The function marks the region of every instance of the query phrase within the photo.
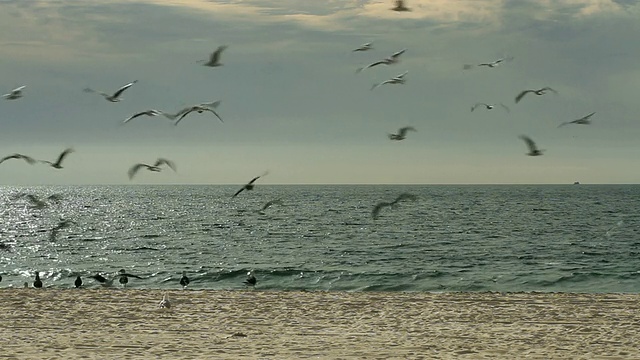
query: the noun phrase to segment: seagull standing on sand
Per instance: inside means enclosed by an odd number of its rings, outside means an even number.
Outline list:
[[[471,112],[473,112],[476,108],[480,106],[484,106],[487,110],[492,110],[495,108],[496,104],[477,103],[471,107]],[[505,111],[510,112],[510,109],[505,105],[501,103],[499,104]]]
[[[268,171],[259,176],[257,176],[252,179],[240,189],[231,197],[234,198],[238,195],[243,191],[246,190],[251,191],[249,190],[253,190],[254,186],[254,182],[260,178],[268,174]]]
[[[152,109],[144,111],[143,111],[130,116],[121,123],[125,124],[134,119],[141,116],[148,116],[153,117],[164,114],[163,113],[163,112],[158,110]]]
[[[591,113],[581,118],[571,121],[561,123],[558,127],[558,128],[562,127],[566,125],[573,124],[578,124],[587,125],[591,124],[590,117],[591,117],[596,113],[594,112]]]
[[[190,282],[190,281],[186,274],[186,271],[183,271],[182,276],[180,280],[180,285],[184,288],[182,289],[186,289]]]
[[[396,0],[395,2],[395,6],[390,10],[401,12],[411,11],[411,9],[405,6],[404,1],[405,0]]]
[[[414,127],[408,126],[406,127],[401,128],[398,130],[398,134],[388,134],[389,139],[397,141],[404,140],[408,131],[412,131],[417,132],[417,131]]]
[[[401,193],[394,201],[390,202],[381,202],[375,205],[371,215],[373,219],[377,219],[381,210],[386,207],[395,207],[400,201],[407,200],[416,200],[417,198],[415,195],[407,193]]]
[[[65,158],[68,155],[73,152],[74,152],[74,148],[67,148],[60,154],[55,162],[53,162],[45,160],[40,160],[40,162],[49,164],[52,167],[56,169],[62,169],[62,162]]]
[[[16,153],[16,154],[9,155],[4,157],[5,158],[0,159],[0,164],[5,161],[11,159],[21,159],[32,165],[35,164],[36,160],[28,156],[21,154]]]
[[[159,303],[159,308],[165,309],[169,309],[171,308],[171,304],[166,294],[163,294],[163,298]]]
[[[557,91],[549,87],[545,87],[537,90],[525,90],[519,93],[515,98],[515,102],[518,103],[525,95],[529,93],[533,93],[538,96],[546,94],[547,91],[550,91],[556,94],[557,94]]]
[[[40,278],[39,276],[39,272],[36,272],[35,275],[35,279],[33,284],[34,288],[41,288],[43,287],[43,283]]]
[[[103,96],[107,100],[111,102],[118,102],[122,100],[123,99],[119,97],[123,92],[136,83],[139,80],[135,80],[125,85],[120,88],[112,95],[102,92],[94,90],[90,88],[85,88],[84,91],[90,93],[97,93]]]
[[[529,150],[530,151],[526,155],[533,156],[538,156],[543,155],[542,153],[546,150],[542,149],[538,149],[535,143],[532,139],[527,136],[523,135],[520,135],[519,138],[523,140],[526,144]]]
[[[155,172],[159,172],[163,169],[159,166],[166,165],[170,168],[176,173],[176,167],[173,161],[167,160],[169,159],[160,158],[152,165],[145,164],[143,163],[139,163],[132,166],[128,172],[128,175],[131,180],[139,170],[143,167],[150,171]]]
[[[198,63],[203,63],[204,66],[214,67],[218,67],[223,65],[224,64],[220,63],[220,59],[221,53],[228,47],[226,45],[220,46],[210,55],[209,61],[203,60],[198,61]]]
[[[74,284],[76,288],[80,288],[81,287],[83,282],[82,281],[81,277],[78,275],[75,280]]]
[[[360,52],[367,51],[373,49],[371,41],[367,43],[361,45],[357,48],[351,51],[354,52]]]
[[[253,273],[253,271],[249,271],[247,274],[247,277],[245,281],[244,280],[245,285],[251,286],[255,288],[256,284],[257,284],[257,280]]]
[[[404,78],[408,72],[409,71],[405,71],[405,72],[394,77],[390,79],[384,81],[380,83],[376,84],[373,85],[370,90],[373,90],[380,86],[387,84],[403,84],[407,81]]]
[[[404,53],[408,50],[407,49],[403,49],[399,51],[386,58],[376,62],[370,64],[364,67],[358,68],[355,73],[358,73],[365,69],[373,67],[379,65],[383,64],[386,65],[391,65],[399,62],[399,57]]]
[[[23,89],[27,86],[21,86],[19,87],[14,89],[9,92],[9,93],[1,95],[4,96],[2,97],[8,100],[14,100],[23,97]]]

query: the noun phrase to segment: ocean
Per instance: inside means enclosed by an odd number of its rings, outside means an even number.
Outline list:
[[[21,287],[24,282],[32,283],[35,271],[39,271],[45,287],[72,288],[76,275],[82,276],[86,288],[101,286],[88,276],[98,273],[110,277],[121,268],[142,278],[130,278],[127,288],[178,289],[183,270],[191,279],[190,289],[243,289],[247,272],[252,270],[258,280],[256,289],[277,290],[474,292],[485,291],[512,292],[531,291],[556,292],[640,292],[640,185],[262,185],[231,198],[239,186],[190,185],[134,186],[72,186],[0,187],[1,216],[0,221],[0,287]],[[373,207],[379,202],[391,202],[403,192],[416,196],[381,209],[377,219],[372,218]],[[282,201],[260,212],[263,205],[272,199]],[[66,226],[52,232],[65,219]],[[55,193],[60,199],[46,199]]]

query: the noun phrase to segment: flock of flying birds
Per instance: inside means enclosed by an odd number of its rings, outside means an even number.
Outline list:
[[[176,113],[171,113],[155,109],[149,109],[135,113],[123,120],[121,124],[126,124],[133,120],[144,116],[148,117],[163,116],[177,125],[190,114],[207,112],[213,114],[220,122],[225,123],[217,111],[221,101],[214,101],[187,106]],[[74,152],[73,148],[66,148],[55,161],[41,160],[22,154],[11,154],[0,159],[0,164],[8,160],[23,160],[29,164],[44,163],[56,169],[63,169],[62,164],[69,154]],[[129,179],[133,179],[140,170],[158,172],[166,167],[177,172],[176,164],[169,159],[158,158],[154,163],[135,163],[127,172]],[[396,208],[401,201],[418,199],[414,194],[402,193],[393,200],[378,203],[372,208],[371,217],[376,220],[384,208]],[[391,66],[399,63],[402,55],[406,53],[408,49],[401,49],[388,56],[356,69],[356,73],[382,65]],[[141,278],[122,269],[112,277],[108,279],[98,273],[90,277],[104,286],[111,286],[115,279],[125,287],[130,277]],[[99,94],[109,102],[116,103],[122,100],[122,94],[139,81],[135,80],[124,85],[111,94],[85,87],[84,92]],[[201,65],[214,68],[222,66],[221,57],[227,46],[223,45],[212,52],[208,59],[196,61]],[[48,202],[60,202],[60,197],[54,194],[44,201],[31,194],[18,194],[15,198],[25,198],[31,203],[33,208],[43,208]],[[548,86],[538,89],[526,89],[517,94],[514,101],[517,105],[527,94],[540,96],[550,93],[558,94],[556,90]],[[469,70],[475,67],[495,68],[513,60],[513,57],[505,57],[490,62],[480,63],[476,65],[468,64],[463,65],[463,70]],[[545,149],[539,149],[534,141],[526,135],[518,135],[528,149],[527,156],[542,156]],[[372,85],[371,91],[385,85],[406,84],[407,70],[389,79]],[[417,131],[412,125],[399,128],[396,134],[387,134],[391,141],[401,141],[406,139],[408,133]],[[498,106],[508,113],[511,109],[502,103],[495,104],[477,103],[471,106],[471,113],[480,108],[491,111]],[[16,100],[23,97],[26,86],[20,86],[3,95],[5,100]],[[253,178],[230,197],[234,198],[246,190],[253,190],[257,180],[269,173],[267,172]],[[72,220],[62,220],[50,231],[50,239],[54,241],[59,231],[73,224]],[[561,123],[558,127],[574,124],[587,125],[591,123],[590,119],[596,112],[591,113],[578,119]],[[403,0],[396,0],[391,10],[399,12],[412,11]],[[373,44],[369,42],[356,47],[352,52],[366,52],[373,49]],[[252,271],[247,274],[246,285],[255,286],[257,281]],[[261,212],[273,205],[281,205],[282,201],[278,199],[269,201],[262,206]],[[184,272],[179,282],[185,289],[190,281]],[[42,281],[36,272],[33,287],[42,287]],[[170,307],[169,300],[165,297],[161,303],[161,307]],[[82,280],[79,275],[74,283],[76,287],[82,286]]]

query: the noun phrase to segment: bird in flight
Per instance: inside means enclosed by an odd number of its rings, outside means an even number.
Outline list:
[[[216,111],[212,107],[200,105],[194,105],[187,109],[179,115],[178,119],[174,122],[174,126],[177,126],[180,121],[188,115],[193,112],[202,113],[206,111],[213,113],[223,124],[224,122]]]
[[[578,124],[587,125],[591,124],[590,118],[596,113],[594,112],[591,113],[581,118],[571,121],[561,123],[558,127],[558,128],[562,127],[566,125],[573,124]]]
[[[481,63],[476,66],[480,67],[482,66],[490,68],[494,68],[506,62],[510,61],[514,59],[513,57],[506,57],[504,58],[500,58],[494,61],[485,63]],[[468,64],[463,65],[463,69],[467,70],[473,68],[474,65]]]
[[[73,224],[77,224],[74,221],[70,220],[62,220],[58,222],[58,223],[55,227],[50,230],[49,239],[51,241],[56,241],[59,231],[69,227]]]
[[[175,119],[190,111],[195,107],[197,112],[201,113],[207,110],[202,109],[198,110],[198,108],[204,107],[212,109],[215,109],[220,105],[221,101],[219,100],[217,101],[216,101],[205,103],[198,104],[189,106],[182,109],[175,114],[171,114],[163,112],[162,114],[166,117],[171,120],[177,120]]]
[[[371,41],[361,45],[357,48],[351,51],[353,52],[358,52],[367,51],[373,49]]]
[[[492,110],[495,108],[496,104],[476,103],[471,108],[471,112],[472,112],[478,107],[482,106],[486,108],[488,110]],[[499,104],[505,111],[510,112],[510,109],[505,105],[501,103]]]
[[[407,193],[401,193],[396,199],[391,202],[381,202],[375,205],[371,215],[373,219],[377,219],[381,210],[386,207],[395,207],[400,201],[407,200],[416,200],[417,196]]]
[[[358,68],[356,71],[357,74],[365,69],[373,67],[381,64],[388,65],[394,64],[399,62],[399,57],[404,53],[405,53],[407,49],[403,49],[399,51],[386,58],[376,62],[370,64],[364,67]]]
[[[397,134],[388,134],[389,139],[398,141],[406,139],[406,135],[408,131],[412,131],[417,132],[415,128],[411,126],[406,126],[408,127],[403,127],[399,129]]]
[[[537,90],[525,90],[519,93],[515,98],[515,102],[518,103],[525,95],[529,93],[533,93],[536,95],[543,95],[547,93],[547,91],[550,91],[556,94],[557,94],[557,91],[549,87],[545,87]]]
[[[214,67],[218,67],[223,65],[220,61],[220,57],[222,53],[227,47],[226,45],[222,45],[217,48],[210,56],[209,60],[201,60],[197,63],[201,63],[205,66]]]
[[[4,157],[5,158],[0,159],[0,164],[7,160],[14,159],[21,159],[32,165],[35,164],[36,160],[28,156],[21,154],[16,153],[16,154],[9,155]]]
[[[15,199],[26,198],[31,205],[30,207],[34,209],[42,209],[48,206],[47,200],[54,203],[59,203],[62,198],[59,194],[53,194],[47,197],[46,200],[43,200],[36,196],[37,195],[23,193],[19,193],[13,197]]]
[[[14,89],[9,92],[9,93],[2,95],[3,97],[4,98],[8,100],[13,100],[21,98],[23,95],[23,89],[27,86],[21,86],[19,87]]]
[[[528,148],[529,152],[528,151],[527,155],[532,156],[538,156],[543,155],[544,149],[538,149],[537,146],[533,140],[527,136],[523,135],[520,135],[519,138],[523,140],[526,144]]]
[[[405,72],[394,77],[390,79],[384,81],[380,83],[376,84],[373,85],[370,90],[373,90],[380,86],[387,84],[404,84],[406,81],[405,77],[408,72],[409,71],[405,71]]]
[[[268,171],[259,176],[257,176],[252,179],[235,193],[233,193],[235,194],[231,197],[234,198],[238,195],[243,191],[246,190],[251,191],[249,190],[253,190],[254,186],[254,182],[260,178],[268,174]]]
[[[407,7],[406,8],[405,1],[403,0],[396,0],[395,2],[395,6],[390,10],[401,12],[411,11],[411,9]]]
[[[282,205],[282,200],[280,199],[274,199],[276,200],[271,200],[265,203],[259,212],[261,213],[263,212],[270,207],[274,205]]]
[[[156,162],[152,165],[147,164],[143,163],[139,163],[134,165],[128,170],[128,175],[131,180],[135,175],[141,168],[145,168],[150,171],[155,172],[159,172],[162,170],[161,166],[166,165],[170,168],[175,172],[176,168],[174,162],[164,158],[158,158]]]
[[[49,164],[52,167],[58,169],[62,169],[62,162],[66,157],[68,155],[73,152],[74,152],[74,148],[67,148],[60,154],[55,162],[53,162],[45,160],[40,160],[40,162]]]
[[[85,88],[84,91],[90,93],[97,93],[103,96],[107,100],[111,102],[117,102],[121,101],[120,95],[126,90],[136,83],[139,80],[135,80],[119,88],[116,92],[111,95],[103,92],[94,90],[90,88]]]
[[[123,121],[122,124],[125,124],[132,120],[141,116],[148,116],[153,117],[164,114],[162,111],[152,109],[144,111],[140,112],[139,112],[133,115],[132,115]]]

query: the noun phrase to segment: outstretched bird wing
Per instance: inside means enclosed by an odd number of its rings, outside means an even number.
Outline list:
[[[140,163],[134,165],[129,169],[128,173],[129,179],[132,179],[139,170],[139,169],[143,167],[150,168],[151,166],[146,164]]]
[[[534,91],[532,90],[525,90],[521,92],[515,97],[515,102],[518,103],[527,93],[532,92]]]
[[[417,132],[417,131],[414,127],[410,126],[406,127],[404,127],[399,129],[398,134],[399,136],[404,137],[405,137],[408,131],[413,131]]]
[[[520,135],[519,138],[523,140],[526,144],[530,152],[535,152],[537,149],[537,147],[535,143],[532,139],[527,136],[523,135]]]
[[[73,148],[67,148],[60,154],[58,158],[54,164],[59,166],[66,157],[69,154],[75,151],[74,150]]]
[[[221,45],[223,46],[219,46],[210,56],[210,63],[215,64],[217,64],[218,63],[221,56],[221,53],[228,47],[225,45]]]
[[[114,93],[112,97],[114,98],[118,98],[122,93],[137,82],[139,80],[135,80],[125,85],[120,88]]]
[[[174,171],[176,171],[176,167],[174,162],[170,160],[164,158],[160,158],[155,162],[154,166],[158,167],[164,164],[166,165]]]

